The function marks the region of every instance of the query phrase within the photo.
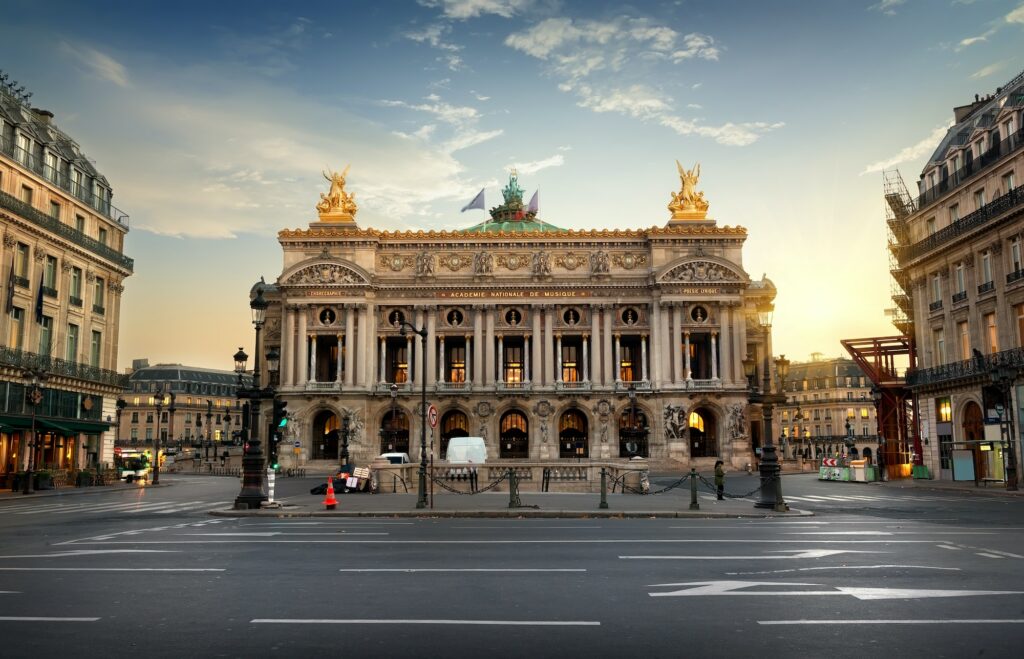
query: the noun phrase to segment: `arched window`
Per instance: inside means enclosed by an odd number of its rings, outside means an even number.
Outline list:
[[[559,420],[559,457],[564,458],[584,458],[589,456],[588,435],[588,423],[585,415],[579,409],[571,409],[563,413]]]
[[[501,418],[499,428],[499,457],[505,459],[524,459],[529,457],[528,426],[528,421],[525,415],[519,410],[512,410],[505,413]]]

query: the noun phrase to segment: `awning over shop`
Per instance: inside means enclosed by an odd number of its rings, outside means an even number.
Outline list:
[[[88,421],[42,418],[36,417],[35,422],[37,430],[43,431],[48,430],[68,436],[81,433],[88,434],[100,434],[109,429],[112,424],[98,421]],[[32,428],[32,417],[27,417],[4,415],[0,415],[0,431],[28,429]]]

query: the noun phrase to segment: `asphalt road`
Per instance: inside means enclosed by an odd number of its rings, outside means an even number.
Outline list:
[[[211,518],[205,511],[231,500],[238,490],[237,479],[162,476],[171,487],[0,502],[0,634],[3,657],[94,657],[129,654],[163,657],[359,656],[448,657],[627,657],[864,656],[898,652],[901,657],[1022,656],[1024,645],[1024,499],[819,482],[807,476],[785,477],[785,493],[793,506],[815,510],[816,517],[775,519],[519,519]],[[281,496],[306,496],[313,480],[283,480]],[[745,492],[744,476],[729,479],[728,490]]]

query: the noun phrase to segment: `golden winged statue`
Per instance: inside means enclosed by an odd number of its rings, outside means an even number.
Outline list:
[[[322,173],[325,179],[330,182],[329,193],[320,193],[320,200],[316,206],[322,220],[330,221],[345,220],[353,220],[358,208],[355,199],[354,193],[349,193],[345,191],[346,178],[350,168],[350,164],[341,172],[331,171]]]

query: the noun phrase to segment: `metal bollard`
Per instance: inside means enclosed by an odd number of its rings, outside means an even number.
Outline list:
[[[699,510],[699,504],[697,498],[697,480],[698,476],[695,468],[691,466],[690,479],[690,483],[691,499],[689,509],[692,510]]]
[[[272,467],[268,467],[267,473],[268,485],[268,503],[273,505],[274,501],[275,487],[276,472]]]
[[[600,475],[601,477],[601,492],[600,490],[601,497],[599,507],[599,509],[608,509],[606,482],[606,468],[602,466]]]
[[[509,470],[509,491],[510,495],[508,508],[517,508],[522,506],[518,493],[517,475],[515,469],[511,468]]]

